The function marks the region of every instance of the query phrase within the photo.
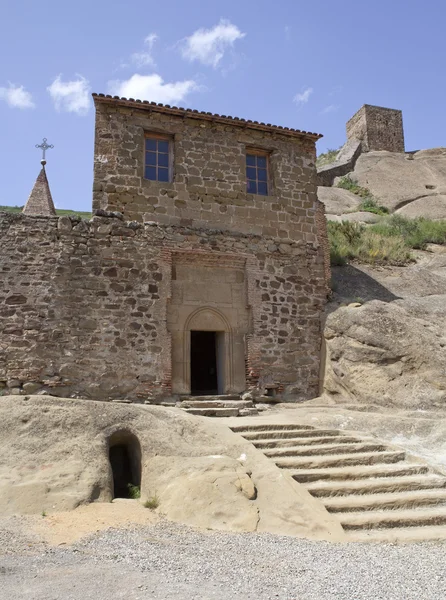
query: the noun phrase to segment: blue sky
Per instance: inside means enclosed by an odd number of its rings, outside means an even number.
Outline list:
[[[115,93],[324,133],[324,138],[318,144],[319,152],[341,145],[345,140],[345,123],[364,102],[403,110],[407,150],[446,145],[446,47],[444,43],[445,0],[375,0],[366,3],[359,0],[228,0],[219,3],[211,0],[129,1],[97,0],[66,2],[51,0],[3,0],[1,4],[0,35],[0,115],[1,131],[0,158],[2,181],[0,204],[24,205],[40,168],[40,152],[34,147],[45,137],[56,147],[48,152],[47,171],[56,207],[90,211],[93,162],[94,113],[90,92]]]

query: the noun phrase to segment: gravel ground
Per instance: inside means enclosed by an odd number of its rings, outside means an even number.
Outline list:
[[[20,526],[12,518],[0,531],[0,600],[144,600],[148,598],[160,600],[175,599],[320,600],[444,600],[446,596],[446,543],[428,543],[405,545],[381,544],[332,544],[266,534],[244,534],[204,532],[165,522],[146,527],[103,531],[71,546],[50,547],[36,539],[20,533]]]

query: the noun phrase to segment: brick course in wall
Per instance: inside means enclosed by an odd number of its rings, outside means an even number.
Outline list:
[[[246,305],[248,329],[246,335],[246,389],[274,381],[285,396],[297,400],[318,395],[321,337],[321,317],[326,296],[326,284],[324,255],[318,242],[299,240],[285,242],[254,234],[151,223],[125,222],[119,218],[95,216],[90,221],[0,213],[0,386],[13,392],[28,393],[44,390],[59,396],[76,395],[98,399],[126,398],[137,401],[168,396],[171,392],[172,350],[167,315],[172,295],[172,267],[176,257],[191,254],[210,259],[240,271],[242,263],[246,279]]]

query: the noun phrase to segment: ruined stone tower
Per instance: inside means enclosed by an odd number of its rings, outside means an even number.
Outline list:
[[[402,112],[403,111],[364,104],[346,124],[348,142],[355,139],[361,141],[363,152],[384,150],[391,152],[405,152]]]

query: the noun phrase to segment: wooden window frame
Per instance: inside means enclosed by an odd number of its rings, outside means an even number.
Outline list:
[[[271,190],[272,184],[271,179],[270,164],[270,160],[271,152],[267,150],[257,148],[245,147],[245,168],[246,188],[246,192],[249,194],[262,196],[266,197],[271,195]],[[252,167],[256,169],[256,180],[248,179],[246,172],[246,168],[251,166],[247,164],[247,159],[248,155],[260,156],[266,158],[266,184],[267,194],[259,194],[258,191],[254,193],[248,191],[248,181],[255,181],[258,187],[259,180],[257,177],[258,166]]]
[[[174,176],[174,163],[173,159],[174,143],[174,136],[167,134],[163,134],[151,131],[144,131],[143,166],[143,180],[161,184],[168,184],[173,182]],[[147,166],[154,166],[152,165],[146,165],[146,139],[153,139],[168,142],[168,168],[167,166],[168,174],[168,181],[162,181],[158,179],[150,179],[145,176],[145,170]],[[157,156],[159,151],[156,151]],[[158,171],[158,165],[156,165]]]

